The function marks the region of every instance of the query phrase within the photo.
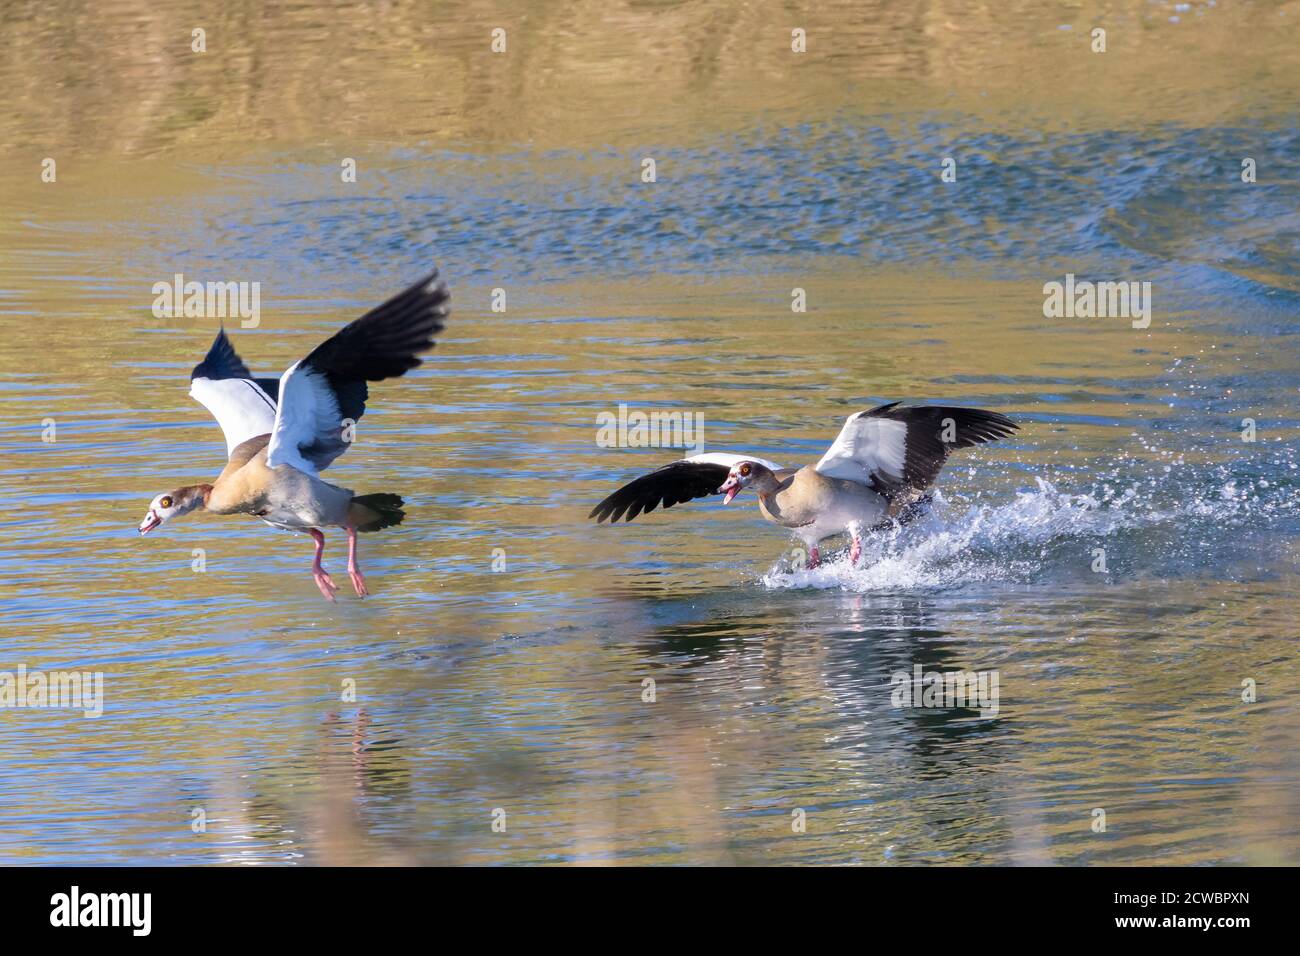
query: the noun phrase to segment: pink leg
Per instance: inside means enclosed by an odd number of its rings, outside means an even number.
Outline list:
[[[324,597],[331,601],[335,600],[337,589],[328,573],[323,568],[321,562],[324,545],[324,536],[320,530],[313,528],[308,530],[315,542],[315,556],[312,571],[315,582]]]
[[[861,524],[852,522],[846,527],[851,539],[850,556],[850,566],[856,568],[862,553],[862,544],[863,528]]]
[[[349,539],[348,572],[356,594],[363,597],[369,594],[365,580],[356,562],[357,538],[357,530],[353,527],[348,527],[347,531]]]
[[[818,548],[814,545],[810,550],[807,566],[808,570],[814,569],[820,566],[820,557]]]

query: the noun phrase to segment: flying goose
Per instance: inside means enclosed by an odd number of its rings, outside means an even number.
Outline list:
[[[432,347],[449,313],[449,291],[436,272],[352,322],[287,369],[279,379],[254,377],[236,352],[222,328],[203,361],[192,371],[190,395],[210,410],[225,435],[229,461],[214,482],[184,486],[154,498],[138,530],[143,536],[174,517],[202,508],[211,513],[255,515],[273,527],[310,533],[316,544],[312,575],[322,595],[333,602],[337,587],[322,566],[325,527],[345,528],[349,543],[348,574],[358,597],[369,593],[357,562],[357,533],[374,531],[399,524],[404,517],[402,497],[384,493],[355,496],[353,492],[322,480],[319,474],[347,449],[368,397],[368,382],[400,376],[422,362],[416,355]]]
[[[889,519],[907,520],[926,499],[925,490],[933,483],[951,450],[1006,437],[1019,427],[1004,415],[982,410],[940,406],[904,406],[895,402],[850,415],[834,443],[816,465],[787,470],[771,461],[748,455],[709,453],[674,461],[619,488],[594,507],[588,517],[601,521],[632,520],[642,513],[715,494],[724,494],[727,505],[744,489],[756,491],[760,510],[767,521],[789,529],[807,545],[809,569],[820,565],[819,542],[844,531],[852,538],[850,561],[857,565],[864,531],[886,524]]]

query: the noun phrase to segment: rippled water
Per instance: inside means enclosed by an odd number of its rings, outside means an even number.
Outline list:
[[[790,66],[785,9],[764,5],[640,5],[583,15],[545,4],[513,33],[510,66],[493,73],[480,26],[501,13],[472,5],[433,42],[416,9],[395,4],[388,33],[370,31],[367,8],[341,6],[330,23],[288,10],[227,27],[226,74],[168,45],[189,15],[128,5],[95,44],[67,24],[8,9],[0,76],[24,93],[0,115],[2,395],[0,667],[104,671],[105,714],[0,709],[0,858],[15,862],[1296,863],[1300,858],[1296,625],[1300,503],[1296,268],[1300,207],[1293,6],[1115,4],[1067,17],[1012,3],[998,16],[971,4],[826,6],[806,64]],[[341,324],[419,275],[433,261],[451,281],[455,311],[436,352],[405,380],[377,384],[356,445],[330,475],[359,492],[395,491],[411,503],[402,527],[361,540],[373,598],[325,604],[310,580],[311,542],[247,521],[190,515],[143,539],[134,530],[152,495],[215,475],[224,461],[220,434],[185,388],[217,321],[153,317],[151,286],[172,276],[262,283],[262,325],[231,335],[256,373],[278,373]],[[706,446],[801,464],[817,460],[849,412],[896,398],[996,408],[1023,425],[1014,439],[953,456],[928,516],[868,543],[864,567],[798,568],[788,539],[745,503],[696,502],[609,528],[584,516],[613,486],[678,454],[675,449],[600,448],[596,416],[619,406],[702,414]],[[1043,284],[1066,275],[1152,283],[1153,321],[1142,331],[1125,319],[1044,319]],[[890,678],[913,669],[997,671],[999,714],[893,707]],[[1098,18],[1112,26],[1108,73],[1072,52]],[[660,63],[655,96],[628,94],[632,63]],[[1249,37],[1268,70],[1225,58]],[[111,102],[81,74],[100,59]],[[340,157],[358,157],[358,183],[339,182]],[[325,564],[342,572],[342,537],[330,536]],[[38,180],[43,156],[58,157],[58,184]],[[939,181],[942,157],[957,159],[957,183]],[[643,157],[656,158],[658,182],[639,182]],[[1258,162],[1258,183],[1241,182],[1242,157]],[[793,288],[806,290],[808,312],[790,311]],[[49,81],[43,102],[21,63]],[[274,62],[244,55],[274,41]],[[685,30],[685,54],[661,41]]]

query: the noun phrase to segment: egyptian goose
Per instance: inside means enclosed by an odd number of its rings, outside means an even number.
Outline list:
[[[190,395],[210,410],[223,431],[228,449],[228,463],[213,483],[184,486],[154,498],[138,530],[142,536],[175,517],[200,508],[212,513],[252,515],[279,529],[308,532],[316,542],[312,575],[321,593],[332,602],[338,589],[322,566],[325,527],[345,528],[349,542],[348,574],[358,597],[369,593],[357,562],[357,532],[376,531],[402,522],[404,500],[396,494],[355,495],[351,491],[323,481],[319,474],[347,449],[368,397],[368,382],[400,376],[422,362],[416,355],[432,347],[449,313],[449,291],[436,272],[343,328],[286,370],[280,378],[254,378],[221,329],[204,360],[192,372]]]
[[[820,565],[819,542],[832,535],[847,532],[852,539],[850,560],[855,566],[860,556],[863,532],[895,520],[906,521],[929,499],[924,492],[933,483],[951,450],[1006,437],[1018,426],[1001,414],[982,410],[937,406],[905,407],[896,402],[850,415],[832,446],[816,465],[789,470],[763,458],[721,453],[703,454],[675,461],[626,484],[599,503],[587,517],[602,521],[632,520],[641,513],[716,494],[725,494],[724,503],[729,503],[745,488],[756,492],[761,513],[770,522],[790,529],[808,547],[808,568]]]

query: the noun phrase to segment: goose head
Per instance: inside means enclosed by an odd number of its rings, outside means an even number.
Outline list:
[[[156,496],[151,502],[146,515],[138,529],[141,535],[147,534],[173,517],[185,514],[193,510],[204,502],[203,486],[189,486]]]
[[[753,461],[739,461],[731,468],[726,481],[718,488],[718,493],[725,493],[724,504],[729,504],[741,490],[755,485],[755,490],[760,490],[775,482],[775,477],[772,471],[765,466]]]

